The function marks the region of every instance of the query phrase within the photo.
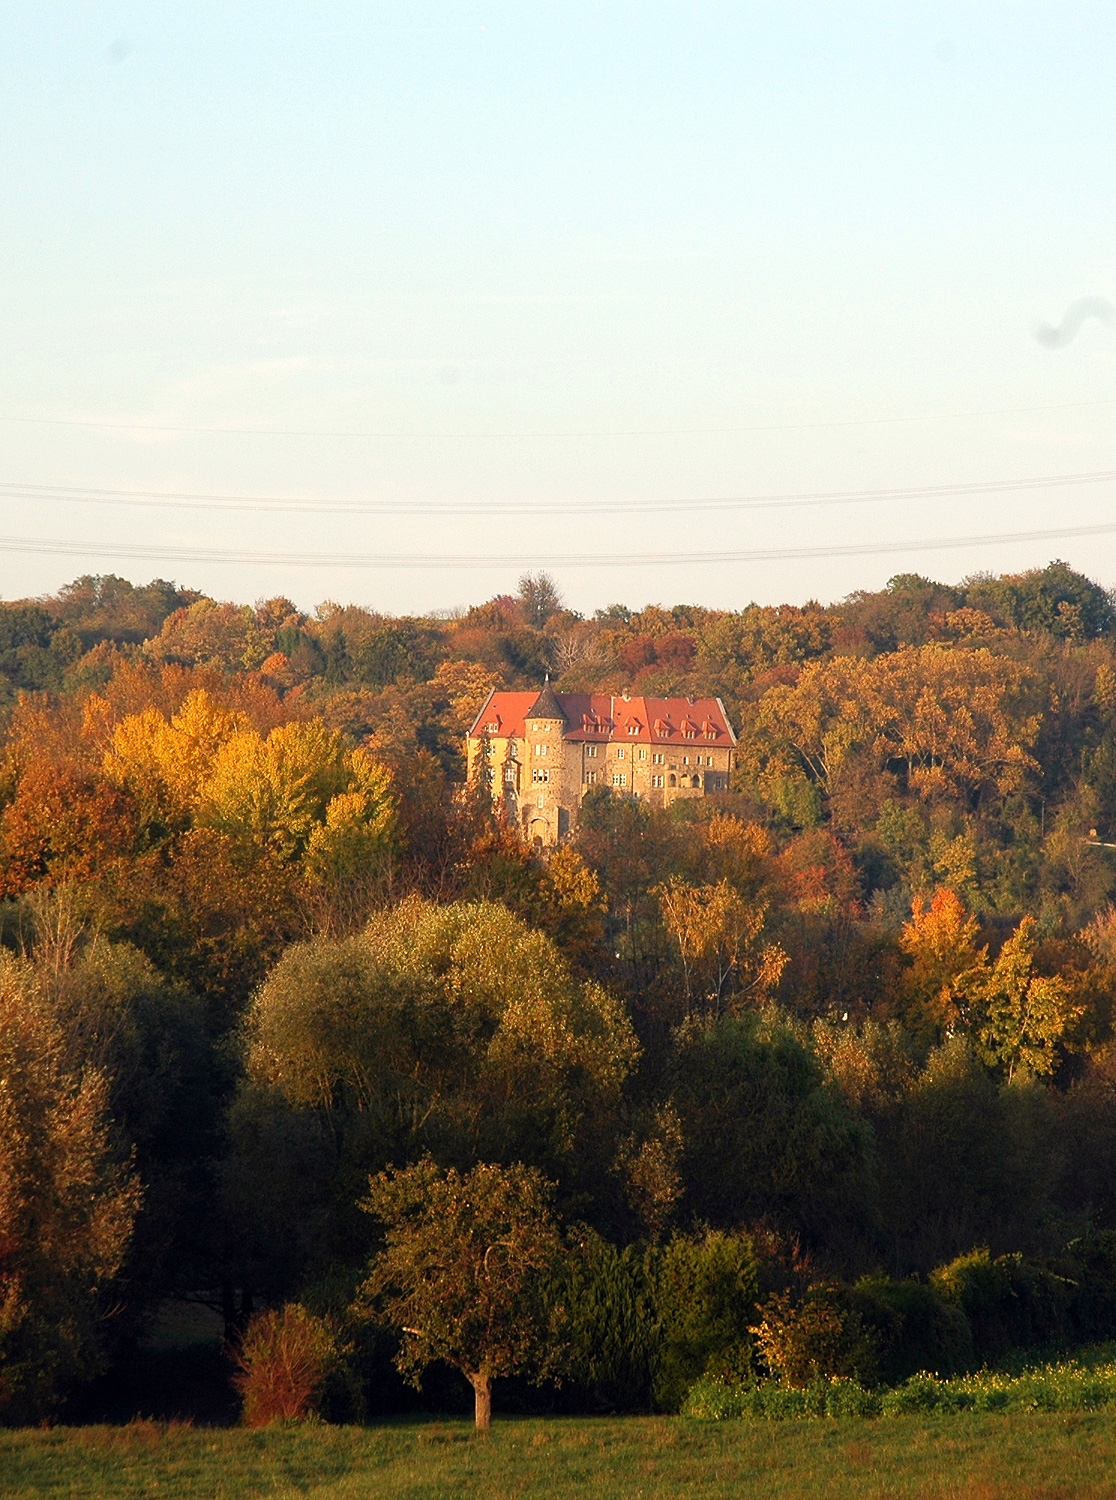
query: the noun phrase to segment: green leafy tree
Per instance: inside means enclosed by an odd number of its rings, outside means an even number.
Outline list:
[[[517,1373],[540,1380],[557,1367],[560,1354],[553,1318],[541,1294],[548,1273],[552,1273],[562,1247],[549,1210],[550,1185],[533,1169],[480,1164],[464,1176],[452,1168],[443,1174],[429,1158],[405,1170],[385,1172],[372,1180],[364,1207],[385,1225],[385,1248],[372,1265],[361,1296],[403,1334],[396,1364],[416,1385],[428,1364],[442,1359],[462,1372],[474,1390],[476,1427],[484,1431],[491,1425],[492,1380]]]
[[[662,1347],[655,1387],[656,1404],[669,1411],[678,1410],[692,1383],[701,1378],[741,1381],[753,1374],[753,1341],[749,1330],[759,1295],[759,1265],[752,1241],[747,1235],[711,1230],[697,1237],[674,1236],[659,1253],[655,1273],[655,1300],[662,1331]]]
[[[775,1017],[722,1017],[710,1022],[692,1022],[679,1029],[675,1041],[672,1101],[680,1119],[684,1149],[681,1171],[686,1187],[685,1204],[696,1216],[722,1228],[764,1219],[842,1256],[854,1256],[872,1230],[873,1209],[869,1132],[825,1080],[819,1062],[801,1037]]]
[[[656,1305],[655,1255],[639,1243],[620,1248],[582,1225],[567,1237],[567,1250],[545,1295],[563,1309],[562,1403],[573,1410],[605,1412],[647,1410],[652,1406],[652,1389],[661,1356],[662,1332]]]
[[[1048,1103],[1039,1087],[1000,1087],[968,1035],[960,1033],[930,1053],[926,1063],[890,1106],[885,1105],[874,1118],[883,1241],[896,1274],[928,1270],[982,1242],[997,1252],[1036,1245],[1040,1221],[1058,1170]]]
[[[598,984],[575,980],[552,942],[495,903],[456,903],[442,907],[415,899],[375,916],[359,936],[341,941],[319,940],[290,948],[256,997],[250,1019],[251,1067],[256,1077],[273,1083],[294,1103],[328,1111],[339,1129],[358,1132],[384,1152],[379,1164],[429,1145],[454,1156],[533,1157],[538,1163],[575,1165],[577,1145],[593,1160],[589,1126],[614,1102],[639,1050],[622,1007]]]

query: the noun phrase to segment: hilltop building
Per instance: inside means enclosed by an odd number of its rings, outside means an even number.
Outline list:
[[[605,785],[664,807],[677,800],[728,790],[736,740],[720,699],[654,698],[630,695],[556,693],[547,682],[541,692],[492,691],[467,735],[469,777],[486,776],[494,801],[528,838],[551,846],[571,831],[582,798],[594,785]]]

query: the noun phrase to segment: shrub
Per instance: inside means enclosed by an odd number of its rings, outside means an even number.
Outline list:
[[[923,1370],[949,1377],[974,1367],[973,1336],[966,1316],[958,1305],[933,1286],[914,1280],[897,1280],[881,1275],[861,1278],[852,1291],[851,1300],[865,1326],[871,1333],[876,1346],[878,1379],[892,1386]]]
[[[797,1305],[787,1293],[775,1293],[760,1307],[761,1321],[752,1329],[759,1353],[769,1371],[785,1385],[802,1388],[827,1377],[856,1377],[870,1382],[874,1379],[878,1355],[877,1340],[850,1299],[846,1289],[832,1283],[819,1283],[811,1286]]]
[[[987,1249],[977,1249],[932,1272],[931,1285],[957,1305],[969,1321],[977,1354],[987,1358],[1011,1348],[1027,1348],[1064,1338],[1069,1328],[1073,1287],[1070,1280],[1016,1254],[992,1258]]]
[[[682,1408],[682,1415],[698,1419],[717,1420],[744,1418],[778,1421],[813,1417],[860,1418],[878,1416],[882,1407],[879,1395],[866,1389],[853,1379],[837,1377],[829,1380],[819,1379],[801,1387],[791,1387],[768,1382],[752,1386],[713,1380],[698,1381],[691,1389]]]
[[[754,1346],[749,1326],[755,1315],[759,1284],[759,1267],[753,1243],[747,1235],[710,1231],[698,1239],[677,1235],[661,1250],[656,1277],[656,1305],[662,1332],[662,1353],[655,1385],[655,1401],[664,1409],[677,1411],[689,1387],[700,1377],[738,1381],[753,1374]]]
[[[808,1417],[861,1418],[909,1414],[942,1415],[963,1411],[991,1413],[1021,1411],[1085,1411],[1116,1406],[1116,1363],[1111,1346],[1096,1352],[1091,1363],[1071,1360],[1028,1369],[1017,1375],[987,1370],[946,1381],[921,1371],[898,1386],[881,1392],[869,1391],[853,1379],[815,1380],[799,1388],[769,1382],[758,1385],[700,1380],[692,1387],[683,1406],[683,1415],[708,1420],[743,1418],[789,1421]]]
[[[651,1405],[652,1386],[660,1356],[662,1330],[655,1304],[654,1266],[645,1253],[634,1247],[618,1249],[591,1230],[584,1230],[564,1261],[553,1287],[548,1290],[548,1300],[565,1307],[562,1404],[575,1409],[602,1412],[645,1410]]]
[[[1071,1310],[1074,1331],[1081,1340],[1107,1339],[1116,1335],[1116,1232],[1090,1229],[1066,1246],[1064,1272],[1076,1287]]]
[[[987,1412],[1028,1411],[1081,1411],[1116,1405],[1116,1364],[1109,1362],[1090,1368],[1074,1359],[1024,1371],[1016,1376],[986,1370],[954,1381],[939,1381],[923,1373],[884,1395],[881,1403],[883,1414],[920,1413],[947,1413],[964,1410]]]
[[[299,1420],[319,1412],[330,1378],[341,1362],[341,1351],[331,1324],[297,1304],[288,1304],[281,1309],[256,1314],[248,1326],[239,1348],[234,1384],[243,1401],[243,1422],[250,1427],[263,1427],[273,1422]]]

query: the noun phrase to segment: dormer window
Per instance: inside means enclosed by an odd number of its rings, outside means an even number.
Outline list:
[[[489,722],[485,727],[486,732],[489,734],[496,734],[499,729],[499,722]]]

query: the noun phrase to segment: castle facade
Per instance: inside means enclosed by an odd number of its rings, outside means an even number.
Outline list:
[[[574,825],[581,800],[592,787],[602,785],[660,806],[729,789],[736,739],[720,699],[654,698],[630,695],[555,693],[547,682],[541,693],[492,691],[467,735],[469,777],[486,780],[494,801],[529,839],[549,846],[558,842]]]

